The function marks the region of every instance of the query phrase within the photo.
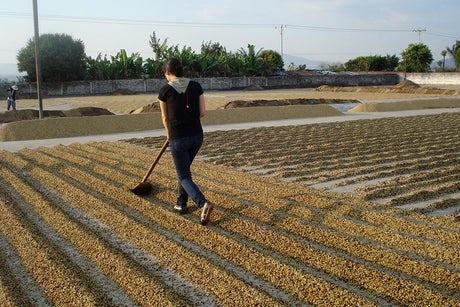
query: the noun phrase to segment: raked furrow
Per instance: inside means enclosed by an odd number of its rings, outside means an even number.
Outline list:
[[[327,208],[334,204],[336,195],[289,184],[283,185],[269,178],[262,178],[245,174],[205,163],[197,162],[197,166],[203,186],[214,192],[225,194],[223,191],[228,191],[227,195],[238,197],[244,200],[253,202],[254,206],[246,210],[256,210],[257,206],[265,207],[270,210],[278,210],[286,206],[291,207],[292,203],[284,197],[292,197],[296,200],[318,208]],[[386,214],[379,211],[363,210],[367,207],[358,206],[353,209],[355,214],[357,209],[364,216],[372,216],[373,221],[385,221],[389,231],[393,226],[399,231],[405,232],[409,231],[412,236],[419,236],[422,240],[426,239],[430,240],[437,237],[441,234],[440,239],[451,245],[458,247],[459,237],[458,233],[441,230],[437,225],[430,226],[408,221],[391,214]],[[240,194],[231,192],[226,188],[222,189],[218,186],[209,184],[210,181],[216,181],[223,185],[232,183],[244,186],[245,190]],[[174,190],[177,185],[174,179],[170,179],[167,187]],[[165,184],[166,182],[164,177],[157,177],[158,182]],[[366,218],[363,222],[372,223],[372,219]],[[106,169],[99,172],[101,174],[110,171]],[[398,220],[398,223],[391,223],[391,219]],[[232,180],[233,176],[237,177],[241,180]],[[383,226],[382,222],[378,222],[377,226]],[[116,170],[111,176],[117,176]],[[235,198],[227,198],[229,202]],[[174,172],[169,169],[170,175]],[[403,224],[405,227],[398,227]],[[267,196],[269,201],[265,201]]]
[[[96,304],[98,299],[97,293],[92,293],[88,287],[74,271],[68,269],[65,263],[67,259],[54,250],[47,244],[46,240],[41,238],[36,232],[35,226],[24,220],[16,211],[16,209],[11,202],[3,202],[0,207],[0,231],[12,247],[17,257],[21,259],[22,264],[31,275],[35,283],[41,290],[43,294],[38,296],[44,299],[46,304],[76,304],[81,305]],[[2,167],[2,177],[6,172]],[[34,301],[30,301],[29,304],[34,304]]]
[[[208,227],[199,224],[199,210],[189,201],[189,214],[182,216],[173,212],[178,184],[171,156],[167,151],[149,178],[154,188],[152,194],[141,198],[128,190],[138,183],[154,158],[163,139],[158,138],[152,150],[119,143],[105,142],[22,150],[16,153],[1,152],[3,158],[0,164],[0,233],[0,295],[2,306],[43,305],[114,305],[235,306],[274,305],[371,306],[414,305],[460,306],[460,227],[448,219],[423,216],[416,212],[405,214],[392,208],[379,206],[365,200],[242,172],[210,163],[198,156],[192,168],[194,178],[208,199],[217,205]],[[352,170],[360,167],[356,159],[344,156]],[[406,159],[418,154],[407,150],[400,156]],[[370,164],[383,160],[369,152]],[[403,129],[416,124],[398,121],[398,125]],[[421,158],[417,162],[434,163],[433,158]],[[416,133],[422,143],[427,134],[421,131]],[[339,124],[344,129],[355,128],[352,124]],[[426,152],[433,153],[438,149],[426,147]],[[325,139],[324,148],[334,143]],[[248,141],[246,145],[253,150],[258,150]],[[297,137],[311,131],[310,126]],[[372,138],[373,144],[379,144],[377,138]],[[268,129],[273,135],[279,130]],[[320,131],[328,133],[325,125]],[[252,130],[259,137],[260,130]],[[410,147],[407,140],[402,147]]]
[[[171,300],[182,301],[177,293],[168,293],[169,284],[162,280],[163,276],[159,277],[157,272],[167,272],[167,269],[157,265],[157,261],[147,255],[143,255],[142,251],[117,237],[103,224],[75,208],[73,204],[60,197],[53,191],[48,189],[32,178],[27,178],[37,191],[33,190],[26,185],[13,179],[9,182],[18,188],[27,200],[34,206],[25,212],[36,212],[41,215],[35,219],[43,218],[52,227],[57,231],[53,238],[60,236],[66,241],[54,243],[58,246],[66,246],[66,252],[79,269],[89,275],[88,282],[93,290],[101,288],[100,292],[109,298],[108,302],[115,302],[128,305],[136,305],[129,297],[135,298],[135,300],[143,305],[150,305],[152,298],[163,305],[169,305]],[[175,285],[178,289],[181,283],[179,278],[175,278]],[[130,255],[131,259],[124,259],[121,254]],[[141,263],[144,270],[138,270]],[[120,290],[120,285],[127,294]]]
[[[48,306],[50,305],[44,293],[36,283],[23,264],[20,257],[16,254],[13,246],[9,242],[7,238],[0,232],[0,293],[0,302],[6,306],[24,306],[31,305],[32,302],[40,306]],[[4,197],[1,202],[2,206],[6,205]]]
[[[245,251],[245,246],[224,238],[213,236],[212,246],[223,247],[216,252],[221,256],[231,260],[235,263],[260,275],[264,276],[272,282],[278,283],[288,278],[285,284],[292,284],[297,278],[295,277],[303,275],[297,270],[291,268],[291,273],[286,275],[277,275],[276,273],[276,269],[283,264],[275,265],[272,270],[267,270],[267,265],[273,266],[271,263],[274,260],[264,260],[267,257],[263,255],[250,255],[255,252]],[[185,221],[180,217],[167,211],[159,216],[159,212],[154,215],[150,214],[152,204],[147,202],[144,206],[147,208],[142,209],[142,201],[134,206],[139,210],[145,210],[144,214],[149,216],[163,227],[170,228],[178,222],[182,222],[181,234],[190,240],[200,244],[206,244],[207,240],[199,236],[189,238],[191,233],[197,233],[200,227],[194,222]],[[113,191],[107,191],[108,187],[104,185],[103,181],[97,183],[97,178],[93,178],[84,173],[80,173],[78,169],[67,169],[62,171],[68,176],[76,180],[80,180],[82,183],[92,187],[100,187],[99,192],[116,199],[119,202],[124,202],[126,206],[132,206],[133,202],[139,201],[139,198],[129,193],[124,196],[116,196],[122,194],[115,187]],[[350,297],[350,302],[356,301],[356,298],[353,299],[354,295],[346,295],[346,291],[342,291],[341,297]],[[106,175],[113,176],[116,180],[116,173],[110,171],[106,169],[103,173]],[[298,280],[310,280],[310,286],[312,286],[311,281],[315,277],[312,276]],[[318,280],[316,283],[324,284],[320,288],[327,286],[325,281]],[[236,257],[231,252],[238,249],[240,255]],[[192,229],[184,228],[186,222]],[[266,288],[265,291],[272,293],[277,293]],[[233,249],[227,245],[231,244],[236,245]],[[261,259],[257,261],[248,261],[248,259]],[[325,300],[319,296],[315,300]],[[317,296],[311,295],[311,300]],[[264,266],[259,264],[263,260]],[[175,223],[171,218],[178,220]],[[278,276],[275,280],[273,274]],[[306,294],[300,294],[300,298]],[[336,292],[332,287],[331,291]],[[170,197],[165,200],[170,201]],[[127,201],[126,196],[129,196]]]
[[[154,225],[152,221],[139,214],[136,208],[138,197],[123,188],[112,191],[113,187],[102,184],[96,187],[86,174],[70,167],[54,170],[55,175],[38,166],[31,170],[30,174],[48,185],[52,189],[66,197],[77,207],[110,228],[112,232],[124,240],[137,247],[159,260],[160,264],[165,266],[176,272],[190,283],[195,285],[222,304],[228,304],[232,302],[242,303],[255,302],[269,302],[276,303],[270,297],[240,281],[210,262],[203,259],[207,252],[195,253],[189,244],[184,244],[178,236],[170,238],[171,234]],[[120,197],[119,201],[128,199],[130,204],[124,204],[108,199],[108,194],[104,197],[98,196],[97,192],[92,192],[95,187],[106,191],[117,192],[115,196]],[[149,203],[145,210],[152,214],[152,204]],[[229,295],[236,291],[240,295],[236,298]],[[78,182],[90,185],[86,188],[79,186]],[[63,172],[72,179],[57,174]],[[219,280],[219,288],[215,284],[215,280]],[[136,201],[131,198],[135,197]]]
[[[244,209],[242,212],[243,216],[245,213]],[[253,209],[255,207],[249,207],[249,209]],[[430,274],[426,274],[425,277],[429,275]],[[437,274],[438,278],[440,274]],[[260,215],[259,218],[260,220]]]
[[[137,200],[136,208],[146,215],[162,227],[175,232],[189,241],[204,247],[215,253],[219,256],[248,271],[253,272],[254,276],[260,276],[264,279],[253,284],[264,284],[264,280],[276,285],[288,293],[293,289],[289,287],[283,288],[287,285],[300,284],[294,288],[304,288],[308,285],[300,286],[306,281],[310,282],[310,287],[316,283],[321,283],[325,286],[325,282],[314,278],[314,276],[302,277],[305,273],[285,265],[263,254],[259,254],[234,240],[215,233],[211,233],[206,236],[199,235],[200,228],[197,216],[192,220],[185,219],[158,206],[152,215],[152,203],[140,201],[137,196],[131,196],[128,200],[117,197],[120,193],[100,190],[100,193],[104,193],[107,196],[111,195],[117,202],[122,202],[127,206],[132,206],[131,204]],[[341,295],[345,301],[355,302],[357,298],[343,290],[330,288],[330,291],[334,292],[341,291]],[[297,291],[289,294],[299,299],[307,299],[318,302],[317,296],[306,297],[305,293]],[[157,196],[161,201],[172,203],[175,198],[174,193],[164,193]],[[76,170],[70,170],[65,174],[69,176],[76,173]],[[274,294],[274,290],[267,289],[265,284],[265,291]],[[284,274],[279,274],[280,268],[283,268]],[[173,226],[179,223],[182,225],[178,228]],[[88,182],[91,178],[86,178],[83,182]],[[246,278],[246,282],[251,283],[251,281]],[[222,215],[220,219],[226,218]],[[283,296],[289,298],[288,294]],[[325,297],[320,299],[325,301]],[[94,178],[91,180],[98,180]],[[213,221],[217,222],[214,218]]]

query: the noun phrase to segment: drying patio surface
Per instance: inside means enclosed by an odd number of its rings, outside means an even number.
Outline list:
[[[224,166],[216,159],[229,159],[233,162],[275,158],[295,145],[288,142],[286,127],[269,128],[266,136],[257,134],[268,130],[249,129],[238,138],[230,131],[229,137],[207,134],[206,139],[217,144],[218,140],[240,141],[238,153],[224,153],[220,156],[212,153],[212,143],[206,146],[193,168],[194,178],[216,209],[208,226],[200,226],[198,210],[190,202],[188,215],[180,216],[171,211],[177,196],[177,181],[172,160],[167,151],[150,178],[155,190],[146,197],[136,196],[128,190],[138,183],[164,140],[160,137],[149,141],[151,149],[124,142],[94,142],[49,148],[23,149],[15,153],[3,151],[0,166],[0,299],[3,306],[46,305],[131,306],[167,305],[246,306],[305,305],[376,306],[381,305],[460,306],[460,225],[453,215],[430,217],[419,211],[398,210],[393,206],[381,205],[353,196],[307,187],[304,182],[286,182],[275,177],[266,177]],[[441,142],[431,147],[418,140],[427,137],[428,132],[409,138],[415,148],[421,147],[426,154],[457,161],[460,157]],[[379,147],[379,140],[363,135],[359,144],[347,163],[351,165],[359,151]],[[320,135],[325,128],[319,125],[299,129],[299,137]],[[453,115],[438,115],[450,127],[459,122],[458,112]],[[341,144],[320,142],[317,149],[329,147],[339,152],[347,152]],[[459,137],[445,132],[441,139],[458,147]],[[391,164],[391,153],[373,158],[375,164]],[[413,118],[400,125],[412,130],[422,122]],[[314,156],[320,162],[323,151],[316,153],[307,144],[305,156]],[[409,159],[422,159],[415,150],[402,154]],[[273,142],[257,151],[256,147],[267,141],[270,136]],[[340,139],[341,126],[330,132]],[[264,156],[264,151],[276,147],[277,151]],[[439,118],[426,118],[425,122],[437,123]],[[412,147],[402,140],[395,146]],[[458,163],[451,168],[454,176],[458,171]],[[448,172],[450,165],[437,165]]]
[[[199,221],[199,211],[190,201],[188,215],[177,215],[172,209],[176,201],[178,185],[172,159],[167,150],[149,179],[154,188],[150,195],[139,197],[128,190],[139,183],[164,141],[164,136],[111,142],[103,141],[18,149],[12,151],[0,150],[0,306],[377,306],[460,306],[460,168],[460,113],[455,108],[435,114],[353,120],[357,114],[340,113],[328,105],[250,108],[219,110],[236,93],[224,92],[209,95],[210,108],[207,125],[316,116],[349,120],[231,130],[212,130],[205,133],[205,142],[192,168],[194,178],[208,199],[216,206],[209,224],[203,227]],[[98,118],[54,119],[3,126],[2,134],[17,140],[21,133],[29,138],[41,128],[47,138],[58,128],[69,135],[91,134],[97,128],[109,133],[162,128],[158,113],[127,115],[130,109],[143,106],[154,97],[143,96],[141,101],[126,105],[127,98],[82,98],[80,106],[94,104],[125,115],[102,116]],[[406,99],[430,97],[410,94],[340,93],[341,99]],[[241,93],[258,99],[305,97],[302,89]],[[382,105],[373,105],[376,112],[408,105],[407,101],[393,104],[387,101]],[[73,97],[69,102],[55,101],[53,105],[78,104]],[[426,108],[439,107],[439,100],[433,98]],[[338,93],[312,92],[322,98]],[[454,104],[444,108],[458,107],[458,97],[450,97]]]
[[[337,192],[345,192],[357,197],[390,207],[418,209],[427,214],[437,215],[460,212],[460,137],[458,131],[460,124],[460,112],[425,115],[348,121],[279,127],[266,127],[241,130],[217,131],[206,133],[206,141],[199,154],[208,162],[226,166],[266,177],[270,176],[283,181],[295,181],[311,187]],[[158,146],[160,138],[148,137],[127,141],[134,144],[144,146]]]

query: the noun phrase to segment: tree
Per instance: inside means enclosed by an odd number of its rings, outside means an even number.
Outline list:
[[[460,71],[460,41],[457,40],[455,44],[451,47],[453,48],[446,47],[447,51],[453,58],[455,62],[457,72],[458,71]]]
[[[444,71],[445,67],[445,58],[447,54],[447,51],[446,50],[442,50],[441,53],[441,54],[443,58],[442,63],[442,67],[441,67]]]
[[[125,49],[121,49],[119,53],[117,53],[116,57],[112,57],[112,65],[114,68],[114,72],[115,74],[114,79],[138,79],[142,77],[144,72],[143,69],[143,60],[139,53],[133,53],[128,57]]]
[[[283,69],[283,62],[281,57],[277,52],[269,50],[265,51],[260,50],[256,51],[254,45],[249,44],[246,50],[242,48],[235,53],[229,52],[219,43],[210,41],[201,43],[201,53],[197,54],[189,47],[184,46],[181,51],[178,45],[172,46],[168,46],[167,39],[162,40],[157,37],[155,32],[153,32],[149,42],[156,59],[147,59],[144,65],[144,69],[148,77],[153,78],[162,78],[162,62],[169,57],[175,57],[179,59],[183,65],[188,77],[208,77],[251,76],[269,75]]]
[[[168,57],[174,57],[180,60],[184,68],[184,73],[189,77],[199,77],[202,69],[201,64],[196,54],[191,47],[183,47],[181,51],[178,47],[179,46],[175,46],[168,55]]]
[[[264,74],[267,67],[260,57],[259,57],[261,53],[262,49],[256,52],[254,45],[248,44],[248,52],[241,47],[238,51],[238,56],[240,57],[242,64],[242,71],[241,69],[242,74],[247,76],[250,75]]]
[[[416,44],[410,44],[406,50],[401,53],[403,60],[399,63],[398,70],[408,72],[425,72],[429,71],[433,58],[432,54],[429,48],[425,45],[421,43]]]
[[[443,61],[441,60],[439,60],[435,63],[438,65],[439,69],[437,69],[437,71],[441,71],[445,70],[443,68]]]
[[[216,77],[223,76],[229,76],[230,70],[228,63],[229,59],[225,46],[224,48],[220,43],[210,41],[208,42],[202,42],[201,49],[201,53],[198,57],[201,69],[202,76]]]
[[[282,71],[283,69],[284,64],[283,60],[281,56],[278,52],[271,50],[264,50],[260,52],[259,56],[266,65],[268,65],[269,69],[270,69],[270,73]]]
[[[143,78],[145,72],[142,57],[137,53],[133,53],[128,57],[125,50],[121,49],[116,56],[112,56],[108,60],[106,55],[103,59],[100,53],[96,59],[88,58],[87,61],[87,72],[91,80],[105,80],[128,79],[138,79]]]
[[[86,68],[85,63],[86,56],[84,49],[84,45],[81,40],[74,40],[71,36],[64,34],[42,34],[39,39],[41,70],[42,82],[59,82],[81,80],[84,78]],[[30,39],[25,47],[20,50],[17,55],[18,67],[18,72],[26,72],[28,81],[35,81],[36,79],[34,40]]]
[[[346,70],[351,71],[394,71],[397,66],[398,66],[399,58],[394,55],[379,56],[369,56],[363,57],[363,56],[352,59],[346,62],[345,65]]]
[[[159,61],[163,61],[170,57],[174,54],[178,53],[179,49],[178,45],[172,46],[168,46],[167,43],[167,38],[163,40],[163,42],[162,43],[160,39],[157,39],[156,34],[154,31],[150,37],[150,41],[149,42],[155,55],[155,60]]]
[[[296,66],[292,61],[289,65],[287,70],[290,71],[303,71],[307,69],[306,64],[301,64],[298,66]]]
[[[202,42],[201,49],[201,54],[202,56],[206,56],[219,57],[226,53],[226,48],[221,45],[220,43],[216,42],[208,41],[210,42]]]

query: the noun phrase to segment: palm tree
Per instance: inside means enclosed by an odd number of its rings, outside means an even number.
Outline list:
[[[455,62],[457,71],[460,70],[460,41],[457,40],[455,44],[451,47],[453,48],[446,47],[447,52],[453,57]]]
[[[442,67],[443,72],[445,68],[445,58],[447,54],[447,51],[446,50],[442,50],[441,52],[442,58],[443,56]]]

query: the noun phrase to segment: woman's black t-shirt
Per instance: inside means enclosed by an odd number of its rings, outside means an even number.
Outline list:
[[[190,81],[187,88],[186,92],[181,94],[176,91],[171,85],[167,84],[160,89],[158,97],[161,101],[165,102],[167,107],[169,128],[169,139],[176,139],[203,134],[203,132],[200,120],[199,101],[199,96],[203,94],[203,90],[200,84],[194,81]]]

